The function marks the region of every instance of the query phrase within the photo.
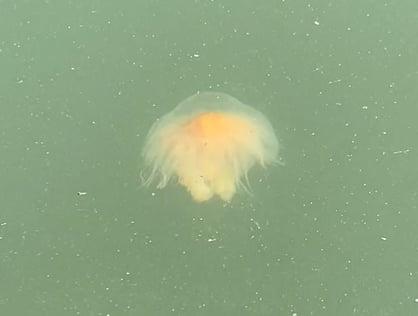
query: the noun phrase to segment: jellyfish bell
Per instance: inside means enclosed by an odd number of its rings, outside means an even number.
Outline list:
[[[150,170],[148,176],[144,179],[143,184],[148,186],[155,182],[158,188],[164,188],[172,178],[177,178],[178,182],[185,187],[195,201],[200,202],[207,201],[216,195],[225,202],[230,202],[239,187],[244,187],[247,180],[248,171],[257,164],[263,167],[277,162],[279,146],[274,130],[267,118],[260,112],[234,98],[226,94],[217,92],[206,92],[193,95],[183,101],[175,108],[153,124],[147,136],[143,150],[144,165]]]

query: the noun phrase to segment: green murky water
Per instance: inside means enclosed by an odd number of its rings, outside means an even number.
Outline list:
[[[0,309],[4,315],[283,315],[414,315],[418,314],[417,161],[418,110],[417,5],[416,1],[297,1],[112,1],[20,1],[0,1]],[[151,123],[188,96],[200,90],[216,90],[230,94],[268,115],[280,138],[284,165],[251,172],[252,195],[238,194],[228,206],[217,200],[197,205],[175,182],[160,192],[140,188],[141,147]]]

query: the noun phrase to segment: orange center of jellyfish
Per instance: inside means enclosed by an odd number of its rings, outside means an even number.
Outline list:
[[[208,138],[215,138],[222,137],[228,135],[231,131],[231,122],[227,115],[217,112],[207,112],[198,115],[192,119],[189,126],[194,135],[198,137]]]
[[[192,117],[186,125],[185,130],[189,137],[188,148],[189,157],[190,161],[177,171],[180,183],[187,187],[197,202],[209,199],[214,194],[218,194],[224,201],[229,201],[235,192],[235,183],[237,180],[237,176],[234,171],[234,166],[228,158],[227,152],[233,143],[234,134],[242,134],[242,129],[239,115],[238,117],[227,113],[217,112],[205,112]]]

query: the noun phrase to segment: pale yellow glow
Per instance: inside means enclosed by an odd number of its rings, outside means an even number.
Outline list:
[[[149,185],[156,179],[158,188],[163,188],[172,177],[176,177],[179,183],[189,191],[194,200],[201,202],[216,196],[227,202],[231,200],[252,166],[256,164],[263,166],[277,161],[278,147],[278,142],[270,123],[261,113],[248,106],[241,103],[236,99],[223,93],[207,92],[190,97],[178,105],[174,110],[163,117],[153,125],[148,135],[143,152],[145,164],[151,168],[150,174],[143,184]]]

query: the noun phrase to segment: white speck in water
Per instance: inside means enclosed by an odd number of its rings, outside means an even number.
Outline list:
[[[405,150],[394,151],[393,154],[405,154],[409,153],[410,150],[409,149],[405,149]]]

